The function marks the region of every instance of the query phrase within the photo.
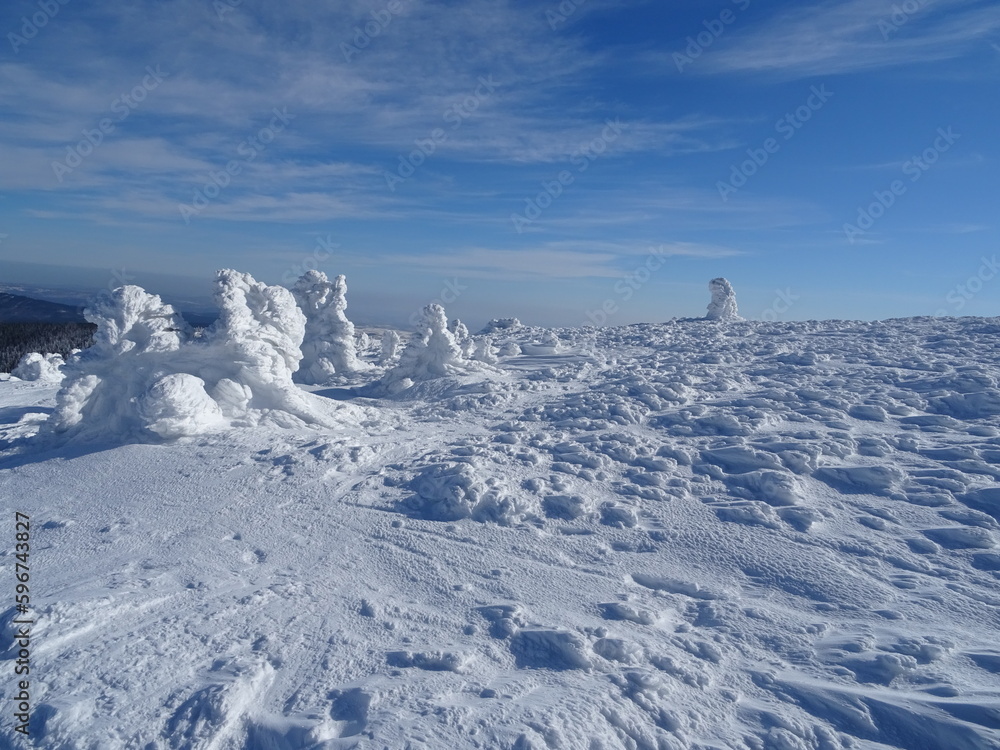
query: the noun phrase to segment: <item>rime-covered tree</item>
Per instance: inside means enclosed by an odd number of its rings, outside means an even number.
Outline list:
[[[47,423],[46,432],[117,439],[169,439],[266,421],[283,426],[311,424],[334,425],[333,412],[326,401],[301,390],[291,379],[299,364],[306,321],[290,290],[257,282],[248,274],[223,269],[216,277],[215,300],[221,311],[218,321],[197,338],[173,308],[137,286],[127,286],[100,295],[85,311],[86,318],[97,326],[93,345],[68,361],[56,408]]]
[[[448,376],[463,375],[484,367],[481,363],[468,360],[463,356],[462,350],[448,326],[448,321],[443,307],[438,304],[430,304],[423,309],[421,322],[416,336],[412,338],[403,351],[396,366],[387,372],[380,383],[391,392],[406,387],[406,381],[413,383]]]
[[[738,310],[735,293],[732,286],[728,280],[722,277],[713,279],[709,283],[709,289],[712,295],[706,318],[712,320],[734,320],[739,319]]]
[[[91,347],[81,352],[64,369],[65,377],[48,424],[53,431],[63,432],[92,425],[113,434],[131,433],[140,427],[136,407],[149,384],[149,379],[163,367],[162,355],[175,354],[190,335],[190,327],[171,306],[137,286],[127,285],[98,295],[84,310],[85,319],[97,326]]]
[[[11,371],[11,375],[25,381],[58,382],[63,378],[62,368],[65,363],[62,355],[56,353],[44,354],[37,352],[30,352],[22,357],[17,366]]]
[[[328,382],[334,374],[351,374],[368,368],[357,356],[354,324],[346,317],[347,302],[346,298],[347,288],[345,276],[339,274],[332,282],[320,271],[310,270],[297,281],[292,290],[296,300],[306,317],[305,335],[302,346],[303,360],[296,380],[309,384],[322,384]]]
[[[398,348],[400,344],[400,338],[397,332],[393,330],[387,330],[382,334],[381,341],[381,360],[384,364],[390,361],[396,356]]]

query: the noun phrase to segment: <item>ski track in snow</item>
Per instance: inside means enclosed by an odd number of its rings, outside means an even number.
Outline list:
[[[33,728],[39,746],[56,750],[269,750],[418,748],[835,750],[841,748],[1000,749],[1000,324],[995,319],[923,319],[878,322],[722,323],[695,320],[607,329],[557,329],[557,349],[545,330],[525,327],[491,334],[500,351],[509,340],[540,354],[502,357],[496,370],[428,381],[388,398],[361,398],[379,365],[315,393],[360,404],[378,420],[338,428],[251,428],[164,444],[94,444],[39,448],[31,440],[54,403],[55,385],[43,382],[0,382],[0,486],[8,519],[17,509],[32,516]],[[1,617],[2,697],[13,687],[12,609]],[[0,718],[0,747],[27,748],[6,715]],[[13,581],[13,545],[0,545],[2,576]]]

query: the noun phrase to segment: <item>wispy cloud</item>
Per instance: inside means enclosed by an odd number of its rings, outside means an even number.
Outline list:
[[[893,21],[894,6],[869,0],[837,1],[811,3],[781,11],[764,23],[744,29],[735,29],[706,54],[694,71],[719,73],[732,72],[769,73],[791,78],[849,73],[880,68],[948,60],[967,54],[974,44],[981,44],[1000,28],[1000,6],[990,0],[936,0],[924,3],[911,14],[905,14]]]
[[[407,202],[386,197],[384,180],[378,177],[437,127],[448,134],[435,153],[435,165],[541,165],[567,161],[594,140],[620,107],[587,97],[588,77],[606,62],[602,54],[586,50],[581,37],[554,33],[535,8],[486,0],[457,4],[404,2],[379,33],[357,48],[355,36],[384,6],[361,1],[324,5],[295,0],[277,6],[248,0],[220,14],[210,2],[175,0],[148,6],[115,0],[61,14],[32,45],[33,56],[0,65],[0,104],[17,114],[0,125],[0,157],[9,167],[0,178],[0,188],[59,192],[91,211],[119,210],[169,218],[208,175],[234,157],[236,145],[256,131],[274,107],[287,107],[296,119],[267,152],[260,155],[206,212],[218,218],[289,221],[339,217],[364,206],[386,208]],[[608,155],[704,153],[733,145],[720,131],[721,119],[686,115],[660,121],[643,114],[632,119]],[[63,180],[54,179],[53,166],[105,117],[116,125],[95,153]],[[164,71],[166,80],[118,121],[113,104],[141,83],[148,65]],[[485,76],[496,84],[489,97],[475,97]]]
[[[519,249],[502,249],[482,247],[463,247],[451,251],[416,255],[393,254],[377,258],[378,262],[433,271],[447,275],[457,274],[465,278],[516,280],[603,278],[617,278],[635,262],[634,257],[648,255],[655,246],[660,257],[717,258],[741,255],[742,251],[726,247],[683,242],[632,244],[588,241],[557,241]]]

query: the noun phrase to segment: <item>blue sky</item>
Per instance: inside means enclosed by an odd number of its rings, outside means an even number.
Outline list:
[[[704,314],[708,279],[722,275],[733,281],[745,317],[774,319],[871,318],[943,314],[997,315],[1000,310],[997,210],[1000,8],[993,0],[786,2],[739,0],[656,2],[545,2],[381,0],[164,0],[160,2],[12,0],[0,12],[0,273],[11,283],[100,286],[125,278],[171,298],[201,293],[218,267],[234,267],[276,284],[309,267],[348,275],[350,312],[357,321],[405,324],[413,311],[432,299],[446,300],[449,314],[478,325],[491,317],[516,316],[535,324],[630,323]]]

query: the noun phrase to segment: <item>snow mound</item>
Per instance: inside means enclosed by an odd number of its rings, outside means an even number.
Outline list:
[[[310,270],[297,281],[292,291],[299,306],[305,314],[306,322],[302,345],[302,362],[296,378],[299,382],[316,385],[328,383],[334,374],[351,374],[367,369],[367,365],[358,358],[354,324],[344,314],[347,307],[346,295],[347,289],[345,276],[339,275],[332,282],[320,271]]]
[[[521,351],[523,354],[539,356],[552,355],[559,353],[562,349],[561,343],[558,336],[553,331],[548,331],[537,341],[521,344]]]
[[[522,668],[548,669],[557,670],[590,669],[591,662],[587,654],[587,644],[579,634],[570,631],[541,629],[523,629],[515,633],[511,640],[511,650],[515,657],[517,665]]]
[[[220,308],[220,320],[198,337],[171,306],[137,286],[125,286],[99,295],[85,311],[86,319],[98,326],[94,345],[71,360],[47,428],[49,432],[117,439],[170,439],[226,429],[231,426],[249,426],[265,421],[284,426],[336,423],[329,402],[301,391],[291,380],[301,358],[300,348],[306,321],[288,289],[255,281],[249,274],[223,269],[217,275],[215,299]]]
[[[63,378],[62,368],[65,363],[61,354],[42,354],[35,351],[24,355],[11,373],[11,375],[25,381],[58,382]]]
[[[407,486],[416,493],[406,504],[418,517],[436,521],[453,521],[469,518],[482,522],[490,521],[503,525],[509,525],[529,515],[512,493],[507,492],[501,483],[494,478],[484,478],[474,465],[467,463],[447,463],[428,466],[421,470]]]
[[[740,319],[738,311],[735,293],[731,284],[727,279],[721,277],[713,279],[709,283],[709,289],[712,295],[706,318],[710,320],[735,320]]]
[[[491,319],[480,332],[480,335],[484,335],[499,331],[504,331],[517,329],[523,327],[521,321],[515,317],[510,318],[501,318]]]

